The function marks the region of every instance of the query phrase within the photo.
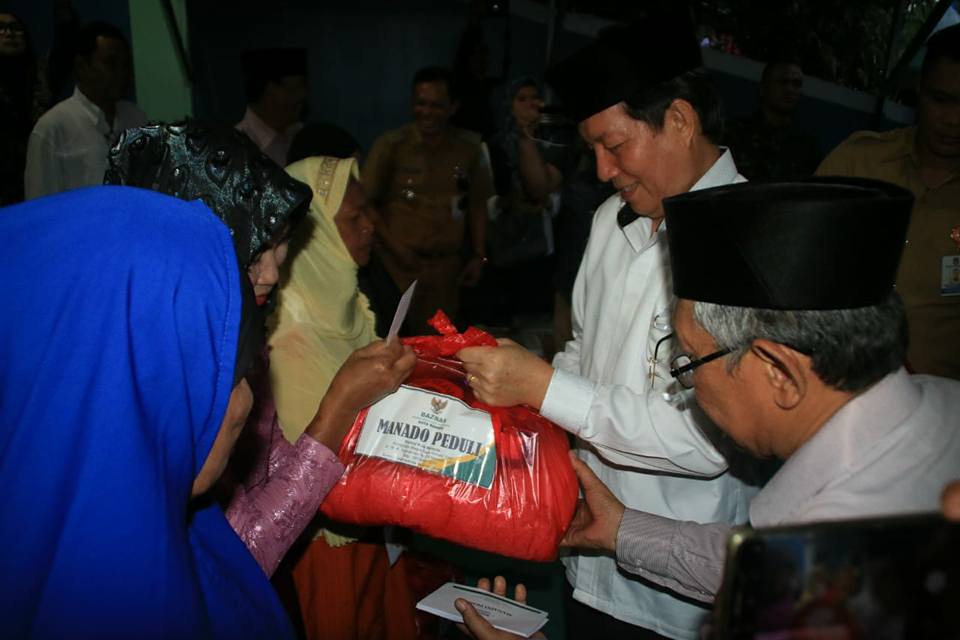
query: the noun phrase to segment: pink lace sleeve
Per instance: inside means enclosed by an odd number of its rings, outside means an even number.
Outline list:
[[[267,376],[262,374],[250,377],[256,401],[255,407],[235,449],[222,482],[229,498],[225,511],[227,519],[267,575],[271,576],[288,550],[317,512],[320,504],[343,473],[344,467],[335,453],[306,434],[301,435],[296,444],[290,444],[283,435],[277,420],[275,407]]]
[[[323,499],[343,473],[344,467],[336,455],[326,447],[304,433],[294,445],[289,444],[278,431],[277,445],[271,449],[269,468],[266,480],[254,487],[237,486],[226,512],[228,520],[268,576],[274,572],[285,554],[316,513]]]

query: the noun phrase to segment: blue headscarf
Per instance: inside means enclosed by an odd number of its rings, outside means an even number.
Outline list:
[[[232,389],[241,309],[240,276],[231,236],[225,226],[202,204],[126,187],[90,187],[0,210],[0,235],[7,245],[0,253],[4,306],[0,319],[0,637],[76,638],[288,637],[293,633],[271,585],[215,505],[189,510],[191,488],[220,427]]]

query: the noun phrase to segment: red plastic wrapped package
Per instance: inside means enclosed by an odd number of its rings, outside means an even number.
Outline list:
[[[336,521],[365,525],[400,525],[426,535],[489,552],[527,560],[550,561],[556,557],[558,545],[571,520],[577,502],[579,486],[568,456],[568,438],[562,430],[526,406],[495,408],[477,401],[466,383],[461,362],[452,356],[466,346],[496,346],[494,337],[473,327],[460,335],[440,311],[430,322],[442,335],[402,339],[417,353],[417,365],[402,389],[360,413],[338,452],[347,469],[321,506],[322,513]]]

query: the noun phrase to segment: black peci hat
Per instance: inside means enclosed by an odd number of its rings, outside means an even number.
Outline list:
[[[546,73],[546,80],[555,91],[571,117],[578,122],[632,97],[650,88],[702,65],[702,56],[688,12],[680,8],[674,11],[650,13],[644,19],[621,25],[616,25],[601,32],[596,40],[565,59],[551,66]]]
[[[246,50],[241,53],[241,63],[246,94],[248,102],[254,102],[262,95],[268,83],[279,83],[285,78],[291,76],[307,76],[307,53],[305,49],[299,48],[268,48],[264,49]]]
[[[791,183],[743,183],[687,193],[664,200],[674,294],[679,298],[731,306],[786,310],[822,310],[854,308],[879,304],[892,292],[914,200],[911,192],[883,181],[851,178],[813,178]]]
[[[245,76],[272,81],[277,81],[288,76],[307,76],[307,54],[304,48],[266,48],[264,49],[246,50],[241,53],[241,63]]]

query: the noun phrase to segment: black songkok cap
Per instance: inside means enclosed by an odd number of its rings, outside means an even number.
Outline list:
[[[261,83],[276,82],[287,76],[307,76],[307,54],[305,49],[299,48],[266,48],[260,49],[243,51],[241,55],[241,64],[245,78]]]
[[[671,11],[650,13],[644,18],[625,25],[617,25],[603,31],[595,41],[548,69],[545,78],[555,91],[571,117],[578,123],[622,101],[628,101],[649,89],[702,65],[702,56],[688,12],[684,8]]]
[[[731,306],[784,310],[824,310],[854,308],[880,304],[892,291],[909,221],[913,198],[909,191],[883,181],[851,178],[813,178],[791,183],[744,183],[687,193],[664,200],[674,294],[679,298]]]
[[[171,125],[153,124],[125,130],[109,153],[109,164],[104,183],[146,188],[187,200],[201,200],[230,228],[239,262],[244,271],[269,244],[279,239],[277,234],[287,227],[292,228],[305,217],[312,195],[310,187],[294,179],[262,152],[243,134],[228,126],[190,122]]]

